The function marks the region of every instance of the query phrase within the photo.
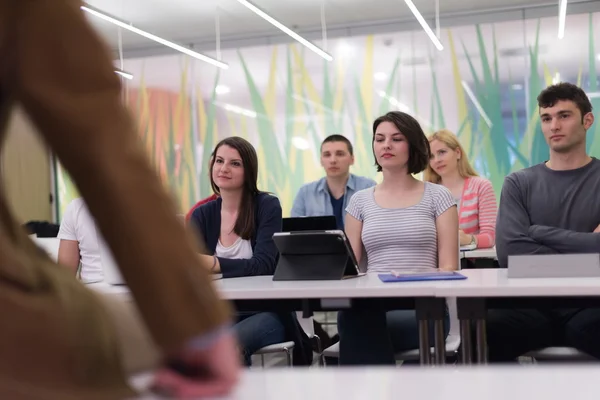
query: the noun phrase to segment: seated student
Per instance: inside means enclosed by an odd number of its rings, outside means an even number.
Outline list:
[[[479,177],[468,161],[467,155],[456,136],[448,130],[440,130],[428,138],[432,155],[430,162],[424,173],[424,180],[442,185],[449,189],[457,204],[459,215],[459,240],[461,246],[474,245],[478,248],[489,248],[495,246],[495,234],[497,207],[495,194],[491,182],[486,179]]]
[[[455,202],[448,190],[443,186],[417,180],[413,175],[422,172],[428,164],[430,157],[429,144],[418,122],[406,113],[394,111],[378,118],[373,125],[373,151],[376,161],[377,170],[383,172],[382,184],[358,192],[351,198],[346,215],[346,233],[357,258],[361,259],[363,244],[367,254],[368,272],[378,273],[404,269],[441,270],[456,270],[458,266],[458,219]],[[371,364],[395,364],[394,353],[418,347],[418,327],[414,310],[396,310],[387,312],[371,309],[341,311],[338,317],[338,329],[340,336],[340,364],[352,365]],[[446,316],[445,336],[448,332],[449,324]]]
[[[282,230],[282,210],[278,198],[267,193],[259,191],[257,187],[258,163],[255,148],[241,137],[229,137],[219,142],[215,148],[211,164],[211,185],[218,198],[199,207],[192,214],[190,225],[201,232],[212,255],[199,255],[210,260],[211,272],[223,274],[223,278],[228,278],[274,274],[279,255],[273,239],[273,234]],[[309,364],[312,360],[312,350],[305,345],[308,339],[301,329],[293,313],[260,312],[258,313],[239,313],[234,328],[243,351],[245,365],[251,365],[251,355],[262,347],[291,340],[295,342],[293,361],[298,365]]]
[[[88,210],[87,206],[82,198],[78,198],[71,201],[67,207],[60,226],[59,232],[57,236],[60,240],[58,254],[58,263],[71,269],[76,276],[81,262],[80,278],[83,283],[89,283],[100,282],[104,280],[104,276],[100,258],[100,252],[97,239],[95,222]]]
[[[570,83],[560,83],[548,87],[539,94],[538,101],[542,131],[550,149],[548,161],[513,173],[506,177],[502,190],[497,222],[497,255],[500,266],[507,268],[509,255],[575,253],[600,253],[600,202],[597,197],[600,192],[600,161],[586,154],[586,133],[594,121],[590,100],[582,89]],[[494,362],[511,361],[529,351],[551,346],[564,346],[573,347],[600,359],[600,308],[558,308],[550,311],[530,309],[489,310],[487,316],[487,334],[489,361]]]
[[[341,135],[335,134],[329,136],[322,141],[320,152],[320,158],[321,164],[325,170],[326,176],[316,181],[305,184],[299,190],[295,198],[291,212],[291,217],[320,216],[333,215],[336,219],[338,229],[344,229],[344,211],[350,199],[355,192],[376,185],[375,180],[350,174],[350,166],[354,164],[353,147],[347,138]]]

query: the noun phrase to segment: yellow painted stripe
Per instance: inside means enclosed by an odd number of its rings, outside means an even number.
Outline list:
[[[462,79],[454,42],[452,33],[450,29],[448,29],[448,40],[451,57],[453,76],[457,103],[459,124],[462,124],[468,117],[468,109],[465,94],[462,85]],[[467,154],[471,154],[472,133],[472,128],[470,120],[466,124],[461,134],[461,142]]]

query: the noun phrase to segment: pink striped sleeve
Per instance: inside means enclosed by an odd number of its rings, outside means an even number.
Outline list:
[[[486,179],[479,179],[477,191],[478,197],[479,221],[479,234],[476,235],[476,239],[478,244],[478,248],[489,248],[495,246],[495,238],[496,220],[497,208],[496,197],[490,181]]]

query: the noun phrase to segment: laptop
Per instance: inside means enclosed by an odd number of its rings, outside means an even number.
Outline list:
[[[316,231],[337,230],[337,223],[334,215],[330,215],[328,216],[319,216],[299,217],[283,218],[282,227],[282,232],[311,231]]]
[[[326,230],[324,231],[300,231],[275,233],[273,239],[280,254],[273,281],[299,280],[338,280],[365,275],[360,270],[359,265],[349,242],[344,232],[340,230]]]

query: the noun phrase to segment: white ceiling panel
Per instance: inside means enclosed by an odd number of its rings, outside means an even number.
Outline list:
[[[256,37],[261,35],[268,36],[278,34],[279,30],[253,13],[235,0],[87,0],[89,5],[137,27],[183,45],[214,41],[215,37],[215,18],[218,10],[220,22],[220,34],[222,39]],[[289,27],[300,32],[319,29],[321,22],[321,5],[324,1],[327,27],[365,26],[380,21],[415,21],[403,0],[372,0],[368,2],[364,0],[254,0],[254,4]],[[445,17],[459,14],[516,8],[527,8],[552,5],[558,14],[558,1],[544,0],[439,0],[442,23]],[[90,20],[113,49],[117,47],[117,28],[90,15]],[[133,34],[123,34],[123,45],[126,50],[154,46],[149,40]],[[435,0],[412,0],[426,18],[431,18],[435,12]],[[570,8],[579,3],[594,3],[589,0],[572,0],[568,3]],[[599,8],[600,2],[595,1]]]

